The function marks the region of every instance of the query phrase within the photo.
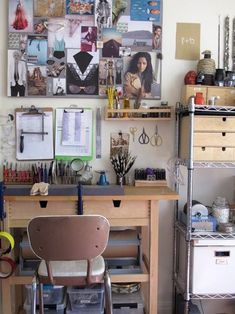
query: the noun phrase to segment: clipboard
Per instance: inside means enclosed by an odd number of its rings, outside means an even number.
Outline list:
[[[67,107],[69,108],[57,108],[56,111],[55,139],[55,159],[60,160],[71,160],[77,157],[83,160],[92,160],[93,156],[93,112],[91,108]]]
[[[34,106],[27,108],[19,108],[15,110],[16,122],[16,160],[28,160],[49,159],[54,159],[53,134],[53,108],[37,108]]]

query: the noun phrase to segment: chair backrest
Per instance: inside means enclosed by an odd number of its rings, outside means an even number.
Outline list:
[[[67,216],[41,216],[33,218],[28,225],[28,235],[31,247],[35,254],[40,258],[46,260],[57,261],[80,260],[92,259],[102,254],[107,245],[110,227],[108,220],[104,217],[99,215],[84,215],[80,216],[72,215]]]

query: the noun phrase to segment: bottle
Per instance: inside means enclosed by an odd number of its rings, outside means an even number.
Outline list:
[[[130,109],[130,101],[128,96],[124,96],[123,103],[124,110],[125,109]],[[127,112],[126,111],[123,115],[123,117],[130,117],[130,114]]]
[[[213,216],[217,219],[218,224],[223,223],[228,223],[229,221],[229,209],[230,211],[229,205],[226,199],[226,198],[218,196],[215,200],[212,205],[212,212]]]

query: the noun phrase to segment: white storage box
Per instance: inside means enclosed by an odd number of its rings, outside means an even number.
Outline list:
[[[194,241],[193,245],[192,258],[192,276],[191,289],[193,294],[218,294],[235,293],[235,239],[231,240],[219,240],[215,239],[213,240],[200,240]]]

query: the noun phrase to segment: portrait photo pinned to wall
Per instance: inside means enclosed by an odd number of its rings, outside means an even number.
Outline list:
[[[66,0],[66,14],[70,14],[70,15],[74,14],[83,15],[93,15],[94,13],[94,1],[92,0],[82,0],[84,1],[76,0]]]
[[[33,4],[32,0],[9,0],[8,16],[9,26],[8,24],[9,32],[33,32]]]
[[[118,58],[119,56],[119,49],[122,45],[122,37],[121,33],[116,30],[116,28],[103,28],[103,42],[102,57],[113,57]]]
[[[97,49],[96,45],[97,39],[97,27],[87,26],[82,26],[81,29],[81,50],[84,51],[96,51]]]
[[[160,99],[161,95],[161,84],[160,80],[161,76],[161,67],[160,62],[161,60],[157,58],[157,54],[154,52],[147,52],[138,52],[133,54],[129,57],[124,58],[124,79],[123,83],[124,89],[124,94],[129,97],[141,99],[144,98],[153,98]]]
[[[34,16],[37,17],[61,17],[65,15],[65,0],[46,0],[48,1],[42,0],[34,0]]]
[[[124,154],[129,152],[129,137],[130,137],[129,133],[122,133],[121,131],[117,133],[111,133],[110,140],[110,156],[114,156],[118,154]]]
[[[21,51],[17,50],[8,50],[8,96],[14,96],[12,97],[21,96],[25,96],[25,95],[27,76],[26,62],[22,59],[22,55]]]
[[[162,26],[153,23],[153,43],[152,48],[155,50],[160,50],[161,52],[162,48]]]
[[[42,66],[28,65],[28,74],[27,78],[28,88],[28,95],[33,96],[46,96],[47,86],[46,66]]]

